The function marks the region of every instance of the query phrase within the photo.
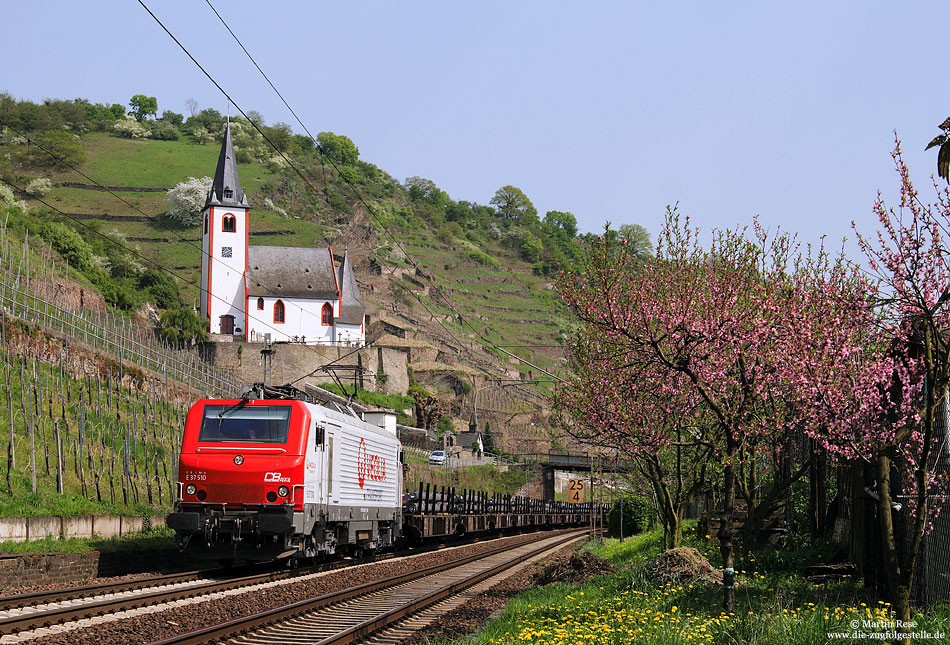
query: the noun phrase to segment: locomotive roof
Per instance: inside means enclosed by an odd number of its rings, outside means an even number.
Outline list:
[[[340,412],[321,404],[315,404],[311,403],[310,406],[316,408],[328,418],[332,420],[350,424],[354,424],[358,425],[361,431],[365,431],[385,437],[387,437],[398,442],[398,438],[391,433],[376,425],[367,422],[359,418]]]
[[[339,297],[337,278],[330,248],[315,248],[260,246],[248,246],[247,284],[249,296],[288,297],[334,300]]]

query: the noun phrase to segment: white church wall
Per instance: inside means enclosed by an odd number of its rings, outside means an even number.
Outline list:
[[[265,334],[270,333],[272,342],[293,341],[300,342],[301,336],[307,344],[334,344],[333,325],[326,326],[321,323],[322,306],[329,301],[337,308],[336,302],[332,301],[265,297],[263,310],[257,309],[257,297],[250,297],[247,302],[248,314],[248,341],[262,341]],[[274,306],[279,299],[284,303],[284,323],[274,323]]]
[[[364,340],[362,325],[356,325],[336,323],[336,343],[342,345],[362,345]]]

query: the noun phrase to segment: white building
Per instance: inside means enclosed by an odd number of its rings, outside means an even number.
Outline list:
[[[308,344],[363,345],[365,340],[365,310],[347,252],[337,266],[330,248],[311,248],[264,246],[249,246],[249,204],[239,182],[229,124],[222,145],[212,187],[208,196],[203,216],[200,315],[209,318],[209,333],[234,336],[249,341],[261,341],[268,333],[272,341],[304,342]]]

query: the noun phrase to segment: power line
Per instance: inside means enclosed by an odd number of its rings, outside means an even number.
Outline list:
[[[211,261],[222,263],[210,252],[206,254],[203,250],[166,225],[162,220],[148,214],[58,155],[37,143],[26,134],[7,124],[0,118],[0,124],[8,128],[48,155],[62,163],[81,176],[92,182],[99,187],[149,220],[158,224],[176,236],[182,241],[196,249],[203,255],[207,255]],[[114,239],[103,234],[67,213],[36,197],[36,200],[87,229],[91,230],[104,239],[153,265],[158,269],[176,277],[183,282],[198,287],[199,291],[203,288],[197,284],[155,261],[142,255]],[[290,300],[291,305],[296,306],[303,313],[316,317],[315,313],[308,311]],[[355,353],[359,348],[353,352],[350,352],[330,362],[329,365],[336,363]],[[209,290],[209,296],[231,306],[234,304],[218,296],[214,296]],[[261,322],[262,325],[276,332],[285,332],[265,322]],[[314,374],[314,370],[292,381],[294,383]],[[7,182],[3,182],[22,192],[23,189]],[[318,355],[317,350],[309,346],[305,345],[311,351]],[[369,347],[373,342],[365,342],[363,347]],[[247,310],[238,309],[239,313],[247,314]]]
[[[114,245],[128,252],[138,258],[152,265],[158,270],[165,272],[178,278],[183,282],[201,288],[198,284],[134,250],[115,239],[101,232],[44,200],[40,198],[33,198],[38,202],[72,221]],[[1,182],[20,192],[24,192],[24,189],[0,177]],[[263,325],[275,331],[282,331],[264,322]],[[213,296],[224,303],[229,303],[223,297]],[[303,345],[316,354],[316,349],[308,345]],[[339,358],[335,362],[341,360],[344,356]]]
[[[365,201],[357,188],[344,174],[340,173],[340,169],[319,143],[313,137],[309,130],[267,76],[241,41],[209,0],[206,2],[224,26],[285,105],[297,121],[314,142],[317,148],[335,169],[370,215],[403,253],[409,262],[430,285],[446,305],[456,316],[460,323],[464,323],[479,339],[508,355],[562,382],[563,379],[534,364],[503,349],[480,335],[453,305],[451,299],[443,293],[439,286],[430,280],[395,237],[387,228],[373,208]],[[208,77],[222,91],[229,101],[233,101],[184,47],[146,6],[142,0],[138,1]],[[449,336],[464,346],[432,313],[420,298],[413,291],[412,293]],[[245,113],[235,104],[236,108]]]
[[[186,54],[225,97],[255,128],[262,136],[288,163],[307,184],[316,192],[317,190],[263,132],[259,127],[248,118],[246,113],[174,35],[170,31],[142,0],[138,0],[139,3],[179,47]],[[350,188],[369,214],[403,252],[410,263],[418,272],[424,275],[423,271],[408,254],[395,237],[385,226],[372,208],[365,201],[354,185],[340,170],[333,160],[319,144],[314,140],[317,148],[337,171],[339,175]],[[412,294],[446,333],[463,347],[464,345],[433,313],[417,294]],[[437,285],[431,284],[438,294],[445,299]],[[461,316],[449,303],[449,307],[461,320]]]
[[[202,248],[184,237],[173,228],[163,222],[161,218],[148,214],[118,194],[85,173],[67,160],[41,145],[24,133],[0,119],[0,125],[4,126],[25,139],[31,144],[103,190],[124,204],[172,234],[182,242],[197,250],[201,256],[208,256],[210,262],[215,262],[227,268],[231,268],[213,254],[210,250],[206,253]],[[314,318],[318,318],[317,314],[307,310],[292,301],[288,302],[305,314]],[[202,291],[202,286],[183,279],[183,281],[196,286]],[[246,309],[238,309],[239,314],[248,314]],[[268,325],[273,331],[284,331]],[[215,297],[221,301],[227,303],[223,298]]]

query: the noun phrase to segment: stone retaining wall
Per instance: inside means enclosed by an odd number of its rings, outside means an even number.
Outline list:
[[[79,581],[97,577],[99,562],[99,552],[90,552],[82,554],[29,554],[0,556],[0,590],[5,590],[64,582]]]
[[[83,538],[120,536],[143,531],[143,517],[135,517],[100,515],[91,516],[56,517],[0,517],[0,542],[11,541],[16,542],[41,539],[47,537]],[[151,527],[156,528],[165,527],[165,517],[154,515],[151,519]]]

